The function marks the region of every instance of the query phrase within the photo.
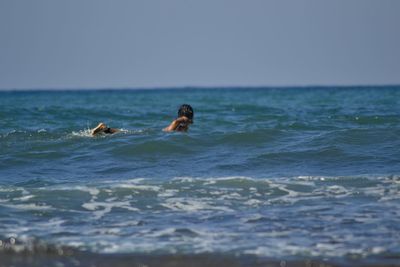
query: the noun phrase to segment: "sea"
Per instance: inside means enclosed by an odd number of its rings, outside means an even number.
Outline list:
[[[37,251],[36,246],[66,247],[84,253],[107,255],[122,254],[159,255],[195,255],[202,254],[246,256],[285,260],[321,259],[350,265],[354,262],[387,264],[400,262],[400,86],[367,86],[333,87],[204,88],[97,90],[9,90],[0,92],[0,250]],[[175,119],[180,104],[190,104],[194,110],[194,121],[188,132],[165,132],[161,130]],[[111,135],[91,136],[90,132],[100,121],[121,132]]]

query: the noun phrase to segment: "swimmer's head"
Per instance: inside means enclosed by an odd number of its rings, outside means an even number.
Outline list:
[[[187,104],[182,104],[184,105],[181,105],[178,111],[178,117],[180,117],[184,116],[188,118],[191,122],[193,122],[193,118],[194,114],[193,110],[191,106]]]

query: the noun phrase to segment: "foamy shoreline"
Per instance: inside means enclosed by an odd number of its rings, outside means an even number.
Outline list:
[[[28,266],[33,267],[38,266],[82,266],[105,267],[113,266],[114,267],[196,267],[201,267],[205,266],[210,267],[239,267],[246,266],[259,267],[263,266],[274,267],[312,267],[355,266],[400,266],[400,265],[373,265],[354,262],[350,264],[338,264],[331,262],[316,260],[292,260],[264,259],[253,256],[241,256],[213,254],[179,255],[156,255],[124,254],[98,254],[79,252],[70,252],[65,255],[60,255],[57,253],[0,253],[0,267],[23,267]]]

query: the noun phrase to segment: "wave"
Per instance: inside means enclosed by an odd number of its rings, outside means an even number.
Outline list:
[[[245,177],[202,178],[182,177],[164,181],[160,180],[142,178],[123,180],[98,181],[94,183],[85,183],[85,185],[56,183],[39,179],[35,179],[9,186],[0,186],[0,205],[25,204],[33,204],[42,203],[44,208],[47,204],[54,208],[66,209],[68,205],[53,199],[57,194],[61,194],[65,200],[81,202],[81,208],[75,211],[87,210],[92,211],[98,210],[100,206],[107,207],[114,204],[127,210],[148,210],[138,202],[133,201],[134,197],[146,198],[148,204],[152,204],[152,208],[158,210],[168,209],[186,211],[212,210],[212,209],[228,211],[247,206],[260,206],[286,202],[292,204],[305,200],[314,200],[319,198],[366,197],[374,197],[378,201],[387,201],[397,199],[396,190],[400,180],[399,176],[379,177],[368,177],[362,176],[350,177],[300,176],[299,177],[274,179],[269,177],[264,179]],[[26,205],[26,209],[38,207]],[[89,198],[90,202],[85,201]]]
[[[216,252],[211,252],[207,251],[200,253],[193,253],[184,251],[171,251],[168,253],[140,253],[112,254],[112,252],[102,253],[97,253],[80,251],[70,247],[57,245],[38,239],[33,239],[24,243],[13,238],[6,238],[0,245],[0,255],[3,266],[12,266],[21,267],[26,266],[63,265],[67,266],[71,265],[86,266],[126,266],[127,262],[131,266],[174,266],[178,267],[195,266],[208,266],[212,267],[217,266],[221,267],[228,266],[329,266],[365,266],[377,265],[382,266],[398,266],[397,259],[398,255],[388,254],[385,257],[373,256],[383,254],[384,249],[380,247],[374,247],[371,249],[372,255],[365,259],[356,258],[357,252],[349,251],[346,259],[342,258],[328,259],[321,257],[310,255],[299,257],[283,257],[276,256],[270,257],[256,256],[259,255],[265,255],[264,251],[270,249],[267,247],[261,247],[254,251],[250,251],[246,254],[240,255],[236,253]],[[181,233],[185,235],[191,235],[192,238],[198,238],[196,233],[186,229],[166,229],[163,235],[167,237],[169,233]],[[302,249],[294,246],[286,246],[285,250],[294,251],[298,251]],[[318,243],[319,249],[324,249],[328,247]],[[126,242],[119,245],[125,246]]]
[[[280,255],[285,256],[346,257],[352,252],[362,258],[379,255],[394,255],[399,252],[395,244],[396,237],[391,226],[395,222],[384,214],[389,209],[394,212],[399,199],[399,176],[353,176],[349,177],[303,176],[258,179],[244,176],[200,178],[192,177],[177,177],[173,179],[149,179],[143,178],[89,181],[78,183],[35,180],[0,186],[0,230],[9,238],[44,238],[62,246],[102,253],[152,253],[156,252],[173,253],[179,251],[187,253],[219,252],[230,253],[237,252],[268,257]],[[372,228],[374,233],[374,248],[369,247]],[[317,242],[317,246],[309,246],[307,242]],[[29,214],[35,214],[37,219],[32,220]],[[265,246],[266,239],[270,245]]]

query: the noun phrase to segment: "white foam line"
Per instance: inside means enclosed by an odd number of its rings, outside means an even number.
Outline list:
[[[53,210],[54,208],[50,206],[46,205],[37,205],[33,203],[27,204],[6,204],[0,203],[0,206],[2,206],[15,209],[26,210]]]
[[[238,193],[236,192],[231,193],[227,192],[221,192],[223,193],[219,194],[220,195],[222,196],[218,199],[225,200],[233,200],[231,199],[241,200],[245,198]]]
[[[167,189],[163,191],[159,193],[158,192],[158,197],[162,197],[164,198],[176,196],[179,192],[179,190],[173,189]]]
[[[13,201],[26,201],[34,197],[34,195],[26,195],[21,197],[15,198],[13,198]]]
[[[107,184],[124,183],[137,184],[139,183],[148,180],[145,178],[140,177],[136,178],[133,178],[124,180],[118,179],[120,180],[109,180],[101,181],[100,184]]]
[[[69,187],[57,185],[53,186],[43,187],[37,188],[37,189],[45,191],[51,191],[55,190],[64,191],[71,191],[76,190],[89,193],[90,195],[95,196],[99,194],[100,193],[100,189],[93,187],[86,186],[76,185]]]
[[[139,211],[139,209],[130,206],[130,204],[128,201],[122,202],[110,202],[112,203],[104,202],[96,202],[92,201],[92,202],[82,204],[82,207],[86,209],[86,210],[93,211],[95,219],[99,219],[109,212],[114,208],[121,208],[132,211]],[[104,208],[102,210],[98,210],[99,206]]]
[[[21,191],[22,194],[29,194],[29,192],[27,192],[24,188],[20,187],[0,187],[0,192],[14,192]]]
[[[163,206],[169,209],[176,211],[181,211],[192,212],[206,210],[217,210],[229,212],[232,212],[233,210],[229,208],[220,206],[212,206],[206,202],[204,201],[191,199],[179,198],[170,198],[165,200],[165,203],[161,203],[161,206]]]
[[[263,202],[259,200],[255,199],[249,199],[248,201],[244,202],[245,205],[252,206],[258,206],[262,204]]]
[[[93,197],[97,196],[100,192],[100,190],[94,187],[82,186],[72,186],[74,187],[65,188],[67,187],[56,188],[56,190],[61,190],[65,191],[76,190],[89,193],[92,197]]]
[[[172,181],[187,182],[193,182],[197,180],[193,177],[176,177],[172,179]]]
[[[161,189],[159,188],[161,187],[152,185],[147,185],[129,184],[130,183],[126,184],[122,183],[120,184],[116,184],[111,187],[114,188],[121,188],[134,189],[142,191],[153,191],[157,192]]]

